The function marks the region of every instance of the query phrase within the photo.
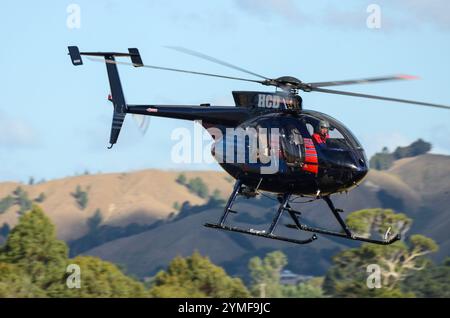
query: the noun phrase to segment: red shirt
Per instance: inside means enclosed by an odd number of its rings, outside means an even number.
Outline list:
[[[329,138],[329,134],[327,134],[324,138],[321,134],[317,133],[314,133],[312,136],[312,137],[317,144],[323,144],[327,142],[325,141]]]

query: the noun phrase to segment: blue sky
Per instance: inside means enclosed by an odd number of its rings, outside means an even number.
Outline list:
[[[339,87],[344,90],[440,103],[450,104],[450,20],[447,15],[450,10],[450,2],[442,0],[350,1],[243,0],[191,1],[160,0],[148,1],[11,1],[5,0],[0,11],[0,36],[2,43],[0,54],[0,180],[27,181],[29,177],[52,179],[89,171],[98,172],[126,171],[149,168],[176,169],[218,169],[218,164],[173,164],[170,159],[170,152],[175,142],[170,137],[172,130],[178,127],[193,128],[192,123],[174,120],[153,118],[146,135],[141,137],[131,118],[127,118],[118,143],[111,151],[106,149],[111,121],[111,106],[106,99],[109,91],[104,65],[85,60],[85,66],[73,67],[67,55],[67,45],[77,45],[83,50],[103,50],[126,51],[128,47],[139,47],[144,63],[240,76],[238,72],[166,49],[166,45],[182,46],[200,51],[270,77],[292,75],[310,82],[404,73],[422,76],[421,80],[405,82]],[[304,93],[304,107],[327,113],[345,123],[358,136],[369,156],[385,145],[392,147],[407,144],[420,137],[432,142],[436,153],[450,154],[450,111],[363,99],[314,93]],[[120,66],[120,73],[128,103],[168,103],[233,105],[231,90],[260,90],[265,88],[252,84]],[[370,29],[366,27],[367,7],[373,3],[381,7],[381,29]],[[80,29],[67,28],[67,7],[73,3],[80,7]]]

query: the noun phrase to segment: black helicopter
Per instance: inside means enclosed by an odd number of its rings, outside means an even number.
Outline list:
[[[80,52],[77,46],[68,46],[69,54],[74,66],[83,64],[81,56],[88,56],[91,60],[105,62],[111,90],[110,100],[114,106],[109,149],[116,143],[126,114],[135,114],[198,121],[209,131],[214,140],[212,153],[224,170],[237,180],[223,213],[217,224],[204,224],[208,227],[300,244],[309,243],[317,239],[316,233],[334,236],[353,240],[385,245],[391,244],[400,239],[400,235],[391,235],[389,228],[382,240],[360,237],[353,234],[340,215],[343,210],[336,208],[330,198],[332,194],[345,192],[360,184],[368,172],[367,158],[361,145],[353,134],[342,123],[327,115],[316,111],[304,110],[299,92],[318,92],[383,100],[447,109],[449,106],[328,89],[323,87],[354,84],[413,79],[410,75],[399,75],[353,80],[305,83],[294,77],[285,76],[274,79],[266,77],[198,52],[178,47],[169,47],[178,51],[208,60],[260,78],[259,80],[148,65],[144,65],[138,49],[130,48],[127,53],[105,52]],[[242,91],[232,91],[236,106],[186,105],[135,105],[126,103],[118,71],[117,64],[131,65],[140,67],[251,82],[276,87],[276,92]],[[249,198],[256,196],[261,190],[277,194],[279,207],[267,231],[248,229],[227,225],[226,221],[229,213],[238,213],[232,208],[238,194]],[[295,195],[324,200],[342,228],[342,232],[307,226],[300,221],[300,213],[290,206],[290,198]],[[275,231],[282,215],[286,211],[294,223],[286,225],[290,228],[314,233],[310,238],[303,240],[276,235]],[[131,63],[117,62],[115,57],[131,57]],[[244,133],[244,139],[235,138],[236,129]],[[255,137],[257,147],[250,147],[250,138]],[[231,144],[233,152],[223,150]],[[275,169],[269,169],[275,161]],[[226,132],[232,128],[232,134]]]

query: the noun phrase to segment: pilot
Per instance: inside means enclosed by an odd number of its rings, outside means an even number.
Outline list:
[[[329,137],[328,131],[329,133],[330,126],[329,122],[325,120],[321,120],[318,126],[317,127],[316,132],[312,135],[313,139],[317,145],[326,145],[326,142]]]

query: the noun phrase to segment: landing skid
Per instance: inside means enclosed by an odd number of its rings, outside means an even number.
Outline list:
[[[264,232],[266,231],[262,231],[251,229],[244,229],[237,227],[232,227],[225,225],[221,226],[220,224],[205,223],[204,226],[212,228],[218,229],[235,232],[252,235],[277,240],[284,241],[297,244],[305,244],[310,243],[318,238],[315,234],[310,238],[305,240],[303,240],[290,238],[274,235],[276,234],[269,234]]]
[[[236,183],[224,209],[224,212],[218,224],[208,223],[203,225],[207,227],[256,236],[299,244],[305,244],[310,243],[317,239],[316,234],[321,234],[339,237],[346,239],[365,242],[382,245],[388,245],[400,240],[400,235],[396,235],[389,239],[383,240],[379,240],[356,236],[352,233],[344,221],[339,214],[342,210],[335,208],[329,196],[321,197],[327,204],[336,219],[342,228],[344,232],[339,232],[318,228],[308,226],[301,223],[299,219],[300,212],[292,209],[289,204],[289,199],[291,194],[286,193],[279,197],[280,204],[276,214],[273,219],[268,231],[263,230],[247,229],[226,225],[225,223],[229,213],[238,213],[232,209],[234,202],[239,194],[243,195],[243,185],[241,181],[237,179]],[[279,236],[274,233],[280,220],[282,215],[286,210],[294,223],[286,225],[289,228],[296,229],[300,231],[310,232],[314,233],[310,238],[302,240],[298,239]]]

